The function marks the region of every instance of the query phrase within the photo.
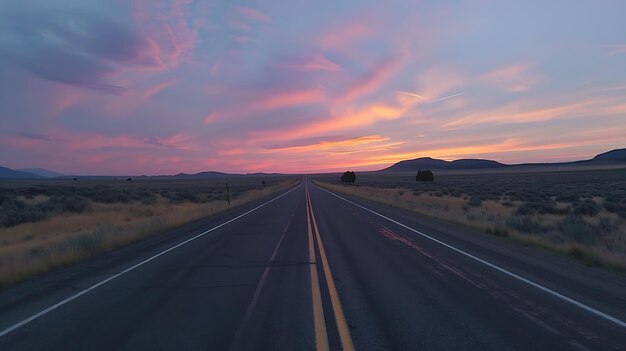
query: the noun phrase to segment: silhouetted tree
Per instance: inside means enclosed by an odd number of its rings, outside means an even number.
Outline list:
[[[354,172],[352,171],[346,171],[341,177],[341,182],[348,183],[354,183],[356,178],[356,176]]]
[[[127,181],[132,181],[132,178],[128,177],[130,178],[127,178]]]
[[[416,177],[416,181],[434,181],[434,176],[432,172],[433,171],[427,170],[423,171],[418,171]]]

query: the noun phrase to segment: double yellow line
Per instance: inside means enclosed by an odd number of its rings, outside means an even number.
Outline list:
[[[316,350],[321,351],[329,350],[327,331],[321,296],[314,243],[314,236],[317,243],[321,263],[328,289],[334,318],[336,323],[341,344],[344,351],[351,351],[355,350],[335,285],[329,265],[325,250],[319,232],[309,194],[308,183],[305,187],[307,211],[308,231],[308,237],[310,268],[311,287],[313,310]]]

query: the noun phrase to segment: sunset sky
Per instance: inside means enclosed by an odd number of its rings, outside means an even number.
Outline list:
[[[167,174],[213,170],[228,172],[316,172],[378,169],[400,160],[425,156],[447,159],[488,158],[507,163],[577,160],[626,145],[626,1],[241,1],[8,1],[0,2],[0,165],[13,168],[41,167],[68,174]]]

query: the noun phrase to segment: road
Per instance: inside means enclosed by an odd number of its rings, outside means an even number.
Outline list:
[[[626,280],[625,276],[584,266],[570,260],[520,246],[505,239],[488,236],[395,209],[324,190],[307,179],[289,191],[144,240],[124,248],[52,272],[0,291],[0,350],[453,350],[625,350],[626,340]]]

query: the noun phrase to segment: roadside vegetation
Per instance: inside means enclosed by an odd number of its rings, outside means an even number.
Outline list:
[[[493,235],[510,238],[525,244],[537,246],[568,255],[580,260],[589,265],[606,266],[626,271],[626,169],[600,170],[516,173],[496,172],[438,173],[435,182],[415,182],[415,174],[359,174],[356,185],[342,185],[337,177],[323,176],[317,178],[317,183],[329,189],[354,195],[381,203],[478,229]]]
[[[158,233],[261,198],[287,189],[296,183],[296,179],[273,177],[266,178],[248,177],[229,182],[230,206],[227,197],[225,180],[180,180],[160,181],[150,180],[133,182],[105,180],[77,182],[52,180],[3,182],[0,186],[0,287],[72,262],[128,244],[150,235]]]

